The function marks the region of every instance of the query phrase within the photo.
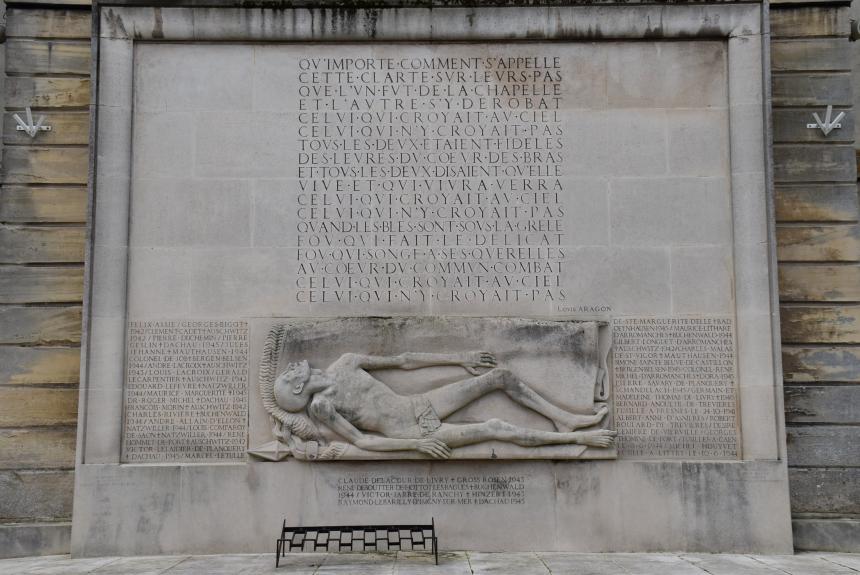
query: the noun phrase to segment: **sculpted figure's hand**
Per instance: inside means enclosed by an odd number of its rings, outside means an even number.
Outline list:
[[[420,452],[431,456],[438,459],[446,459],[450,457],[451,453],[451,449],[443,442],[437,439],[431,438],[425,438],[417,440],[416,450]]]
[[[496,367],[496,359],[492,353],[484,351],[473,351],[462,354],[463,358],[460,365],[473,375],[480,375],[478,368],[487,368],[491,369]]]

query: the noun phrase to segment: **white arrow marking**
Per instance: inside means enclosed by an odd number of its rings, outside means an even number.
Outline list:
[[[813,113],[813,116],[816,121],[816,124],[807,124],[807,128],[820,128],[825,136],[827,136],[834,129],[843,127],[840,122],[845,115],[845,112],[840,112],[835,119],[831,120],[833,109],[832,105],[828,105],[827,107],[824,121],[823,122],[817,113]]]
[[[39,131],[50,131],[52,126],[42,126],[45,119],[45,115],[40,115],[35,124],[33,122],[32,110],[28,107],[25,109],[26,121],[22,119],[18,113],[12,114],[18,125],[16,129],[20,131],[25,131],[33,139]]]

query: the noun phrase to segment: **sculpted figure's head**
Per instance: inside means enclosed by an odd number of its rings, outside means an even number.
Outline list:
[[[320,379],[321,371],[310,367],[308,361],[290,362],[286,368],[275,380],[274,389],[276,401],[281,408],[289,412],[297,412],[304,409],[313,394],[320,390],[320,385],[307,385],[315,379]]]
[[[289,363],[286,369],[280,376],[285,384],[291,388],[293,394],[300,395],[309,379],[311,371],[308,361],[302,360],[303,361]]]

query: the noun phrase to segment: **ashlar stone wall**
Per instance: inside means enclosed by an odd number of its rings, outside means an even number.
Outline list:
[[[773,145],[787,443],[795,547],[799,550],[860,551],[860,371],[860,227],[858,221],[854,127],[848,35],[850,31],[848,7],[844,4],[822,3],[807,7],[781,3],[771,7],[773,115]],[[843,111],[842,127],[825,136],[820,129],[808,129],[814,113],[825,119],[827,105],[833,105],[833,117]]]
[[[74,475],[86,218],[89,131],[90,7],[36,6],[8,6],[3,126],[2,185],[0,189],[0,556],[68,552]],[[15,113],[25,119],[28,106],[36,119],[43,114],[52,131],[41,131],[33,138],[16,129]]]

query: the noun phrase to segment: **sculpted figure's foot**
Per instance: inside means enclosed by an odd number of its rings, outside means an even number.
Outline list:
[[[595,405],[595,413],[592,415],[587,415],[568,413],[563,420],[557,420],[553,422],[556,428],[560,432],[570,432],[582,428],[597,425],[605,416],[609,410],[608,406],[604,403],[599,403]]]
[[[605,430],[595,430],[597,431],[579,432],[577,433],[580,437],[577,442],[582,445],[605,448],[610,447],[614,444],[614,439],[617,434],[617,431]]]

